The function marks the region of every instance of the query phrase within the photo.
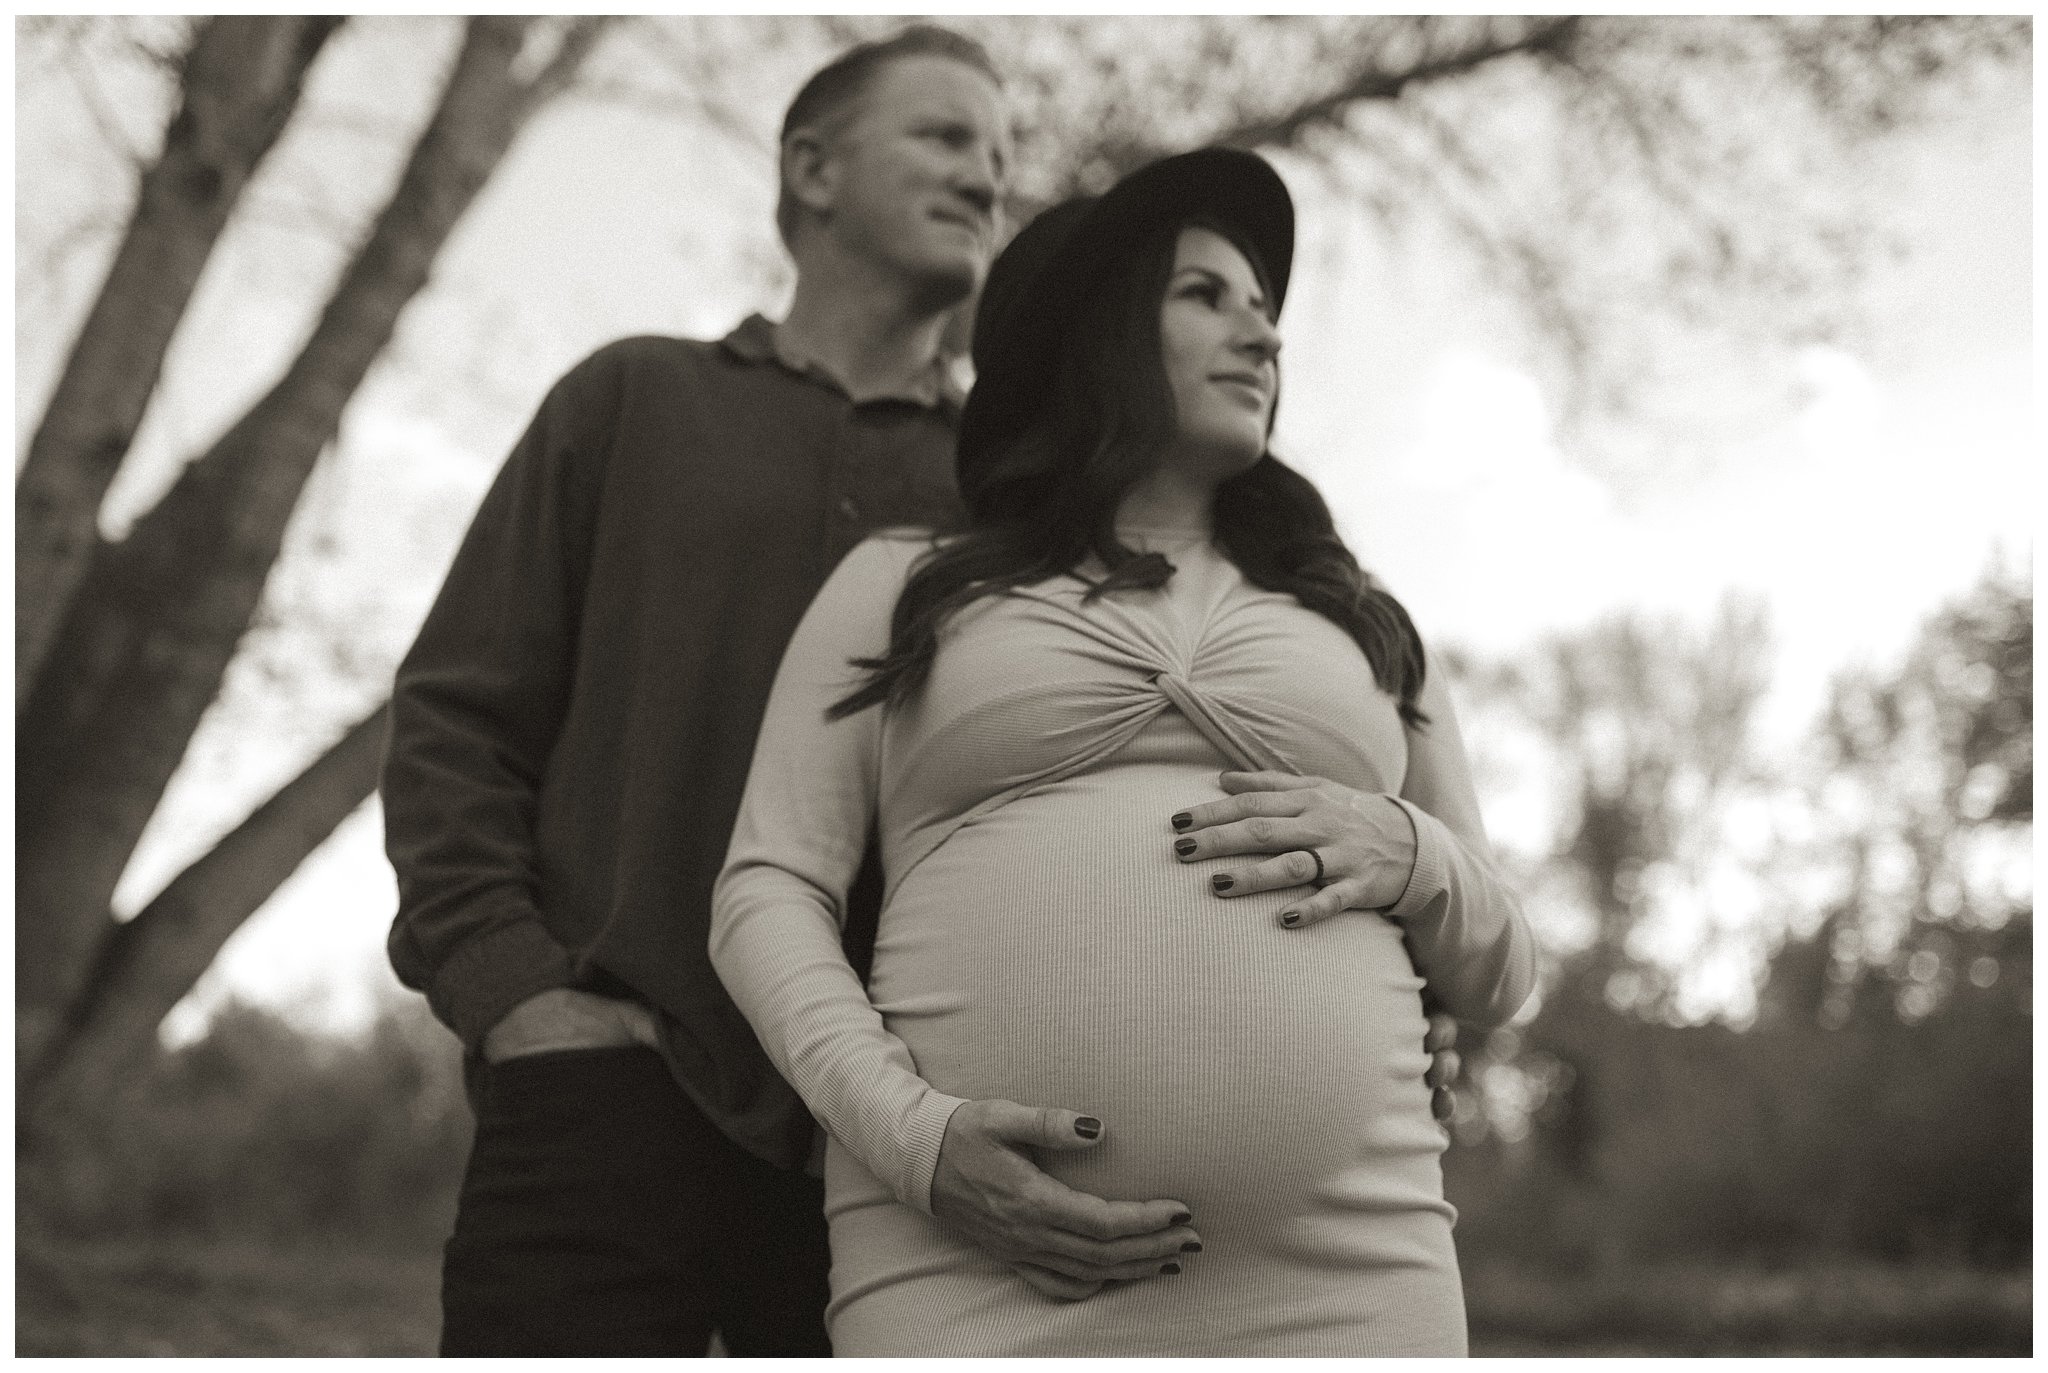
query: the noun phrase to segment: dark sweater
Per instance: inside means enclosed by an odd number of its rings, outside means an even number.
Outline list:
[[[381,799],[400,903],[389,946],[394,969],[472,1049],[514,1005],[547,988],[575,986],[634,995],[658,1012],[665,1055],[682,1088],[736,1143],[787,1167],[803,1161],[813,1124],[727,996],[706,955],[709,902],[743,789],[759,723],[784,645],[816,590],[844,554],[873,528],[949,521],[956,508],[951,464],[956,399],[853,401],[824,375],[779,360],[768,323],[754,316],[719,344],[644,336],[604,347],[556,384],[485,498],[396,681]],[[848,925],[871,929],[877,883],[865,882]]]

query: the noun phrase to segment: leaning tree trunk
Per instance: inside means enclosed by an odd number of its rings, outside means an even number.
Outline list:
[[[110,1092],[136,1063],[145,1059],[158,1025],[213,961],[225,942],[375,788],[389,712],[380,705],[170,884],[135,918],[116,927],[104,942],[82,995],[74,1001],[41,1061],[18,1065],[17,1110],[33,1139],[33,1126],[49,1106]]]
[[[137,202],[126,232],[34,434],[17,482],[16,583],[17,709],[23,701],[95,549],[97,513],[156,387],[167,349],[212,252],[256,167],[273,146],[297,104],[308,68],[342,20],[334,17],[215,17],[201,23],[179,68],[182,106],[168,127],[160,156],[140,180]]]
[[[533,111],[563,87],[595,42],[603,20],[571,20],[553,57],[529,77],[522,51],[533,21],[525,17],[472,18],[442,98],[370,237],[346,270],[310,338],[283,378],[185,474],[121,543],[101,544],[17,723],[17,1054],[32,1063],[84,984],[101,942],[112,927],[109,905],[116,883],[250,623],[294,507],[350,396],[388,342],[404,307],[426,283],[434,258]]]

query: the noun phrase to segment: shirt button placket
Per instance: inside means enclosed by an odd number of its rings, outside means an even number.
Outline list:
[[[824,530],[825,542],[821,554],[827,567],[859,540],[861,504],[856,494],[857,448],[862,434],[857,407],[847,404],[843,409],[831,450],[827,458],[827,517]]]
[[[839,480],[842,495],[838,505],[838,513],[858,534],[865,534],[870,527],[891,522],[894,517],[886,492],[877,489],[877,483],[886,467],[887,424],[877,424],[875,415],[864,416],[857,407],[848,416],[846,439],[840,454]]]
[[[861,515],[859,476],[863,468],[865,429],[859,407],[850,407],[845,422],[841,445],[837,454],[837,487],[840,494],[836,507],[839,517],[850,526],[857,526]]]

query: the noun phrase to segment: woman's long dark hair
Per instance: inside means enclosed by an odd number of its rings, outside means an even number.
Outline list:
[[[1093,553],[1107,573],[1089,584],[1088,599],[1119,589],[1163,587],[1175,570],[1162,554],[1136,552],[1116,538],[1115,515],[1126,492],[1153,468],[1176,435],[1176,413],[1162,358],[1159,319],[1183,224],[1175,224],[1141,246],[1129,271],[1097,271],[1072,319],[1037,421],[990,452],[959,454],[958,474],[968,522],[924,557],[912,571],[894,609],[888,650],[882,657],[853,659],[867,680],[827,710],[835,720],[877,703],[900,706],[926,681],[945,622],[974,601],[1075,571]],[[1361,648],[1381,686],[1396,696],[1401,719],[1418,729],[1428,722],[1416,703],[1424,682],[1423,646],[1403,606],[1363,571],[1336,531],[1328,506],[1312,483],[1267,452],[1248,470],[1219,485],[1213,507],[1213,539],[1252,585],[1287,594],[1344,629]],[[1222,225],[1197,220],[1236,243],[1264,282],[1267,276],[1251,248]]]

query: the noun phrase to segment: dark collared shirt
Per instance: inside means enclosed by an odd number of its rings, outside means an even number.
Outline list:
[[[786,1167],[801,1163],[812,1141],[810,1116],[767,1060],[707,960],[708,909],[783,646],[815,592],[843,555],[875,527],[950,522],[957,508],[951,463],[958,394],[936,369],[917,399],[852,400],[830,377],[778,354],[773,327],[756,315],[719,343],[645,336],[602,348],[556,383],[484,500],[396,681],[381,798],[400,903],[389,946],[394,969],[473,1050],[506,1011],[539,991],[568,985],[629,992],[659,1011],[664,1051],[682,1087],[734,1141]],[[863,882],[848,927],[870,921],[878,883]]]

